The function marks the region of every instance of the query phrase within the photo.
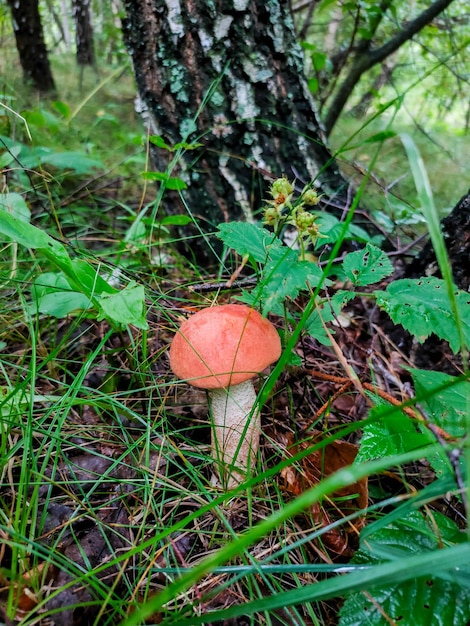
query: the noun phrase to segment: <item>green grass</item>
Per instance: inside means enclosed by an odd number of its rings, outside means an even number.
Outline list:
[[[368,325],[369,304],[361,304],[349,330],[336,328],[336,351],[313,343],[302,331],[308,314],[317,305],[311,293],[301,294],[284,318],[275,319],[285,338],[282,362],[258,384],[263,401],[264,444],[253,478],[233,493],[222,493],[211,486],[210,430],[206,395],[173,378],[166,350],[178,325],[188,312],[211,303],[217,291],[198,296],[190,287],[227,275],[229,267],[198,269],[179,256],[164,229],[142,220],[138,229],[139,210],[146,205],[150,216],[155,192],[147,188],[139,174],[145,168],[146,150],[138,120],[132,110],[133,87],[129,68],[103,70],[99,78],[87,69],[81,94],[69,58],[53,59],[60,100],[68,106],[64,117],[50,99],[32,99],[13,74],[3,86],[8,105],[27,119],[35,147],[48,147],[54,152],[73,150],[102,161],[104,168],[80,173],[43,165],[26,177],[22,171],[8,173],[8,190],[23,193],[37,225],[64,240],[69,257],[86,259],[106,277],[114,272],[120,289],[133,279],[145,285],[149,330],[133,327],[115,328],[83,310],[63,318],[33,312],[31,286],[36,276],[56,268],[38,251],[4,240],[0,250],[0,285],[3,305],[0,316],[0,611],[24,625],[42,624],[67,607],[82,612],[82,620],[99,626],[153,623],[194,625],[243,616],[253,624],[325,624],[338,619],[339,599],[378,587],[394,590],[421,576],[457,585],[448,592],[449,604],[465,595],[469,554],[465,514],[452,471],[438,478],[428,466],[463,446],[460,430],[451,443],[434,438],[421,449],[398,449],[382,458],[365,458],[314,484],[310,480],[294,495],[286,484],[286,472],[306,472],[302,458],[338,439],[359,441],[363,427],[400,423],[406,418],[399,408],[387,405],[369,413],[366,401],[351,384],[340,397],[344,408],[334,404],[338,384],[312,381],[311,368],[344,377],[343,366],[361,360],[358,369],[396,375],[384,358],[378,367]],[[397,188],[399,197],[414,206],[418,195],[434,225],[440,212],[456,203],[462,142],[439,135],[454,155],[433,172],[436,153],[417,137],[435,193],[436,210],[429,197],[417,192],[426,177],[408,144],[409,162],[398,137],[385,140],[383,147],[363,140],[382,129],[378,120],[355,138],[352,158],[365,166],[374,158],[374,173],[388,184],[406,174]],[[394,479],[402,491],[373,490],[366,513],[371,523],[360,542],[362,562],[348,562],[358,548],[362,514],[347,514],[339,489],[367,476]],[[393,526],[417,510],[429,524],[429,550],[409,547],[409,533]],[[362,198],[393,219],[386,196],[377,184],[367,183]],[[295,435],[308,444],[308,428],[314,423],[326,436],[290,457],[286,448]],[[4,120],[12,139],[25,141],[25,125],[8,111]],[[332,552],[326,533],[348,540],[349,552]],[[346,121],[332,141],[339,149],[355,130]],[[416,405],[392,384],[391,393],[410,410]],[[419,399],[422,405],[446,390],[437,384]],[[396,544],[387,543],[379,533],[384,527],[396,530]],[[439,231],[430,232],[445,268]],[[444,386],[461,390],[467,379],[462,375]],[[447,522],[432,513],[444,507]],[[332,517],[328,524],[321,518],[326,510]],[[456,566],[461,567],[461,580],[455,581]],[[166,261],[151,265],[159,253]],[[465,344],[463,321],[458,332]],[[341,158],[351,159],[351,153],[342,151]],[[382,626],[380,613],[373,623]],[[303,370],[301,357],[309,359]]]
[[[332,148],[339,151],[340,164],[344,172],[357,184],[362,180],[365,171],[370,165],[375,146],[368,141],[371,137],[386,130],[395,132],[396,136],[385,139],[373,168],[373,175],[367,184],[366,195],[367,206],[375,210],[378,218],[383,214],[391,220],[390,224],[403,230],[411,238],[425,231],[424,221],[417,213],[418,200],[413,178],[411,174],[406,154],[399,136],[402,132],[410,134],[418,146],[432,184],[435,202],[440,217],[444,217],[467,191],[465,172],[465,165],[470,144],[468,134],[464,134],[458,129],[447,128],[438,125],[430,128],[426,125],[415,124],[409,116],[398,114],[394,120],[387,114],[368,123],[346,116],[342,118],[334,129],[331,139]],[[344,140],[354,135],[354,139],[347,150],[343,152]]]

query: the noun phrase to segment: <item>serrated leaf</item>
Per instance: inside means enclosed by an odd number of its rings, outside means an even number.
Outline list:
[[[462,380],[440,372],[408,368],[412,376],[416,393],[419,399],[420,404],[427,412],[433,423],[444,429],[451,435],[455,437],[461,437],[465,435],[467,430],[467,420],[470,413],[470,381]]]
[[[371,587],[366,594],[362,592],[352,594],[347,598],[340,611],[339,626],[362,626],[367,623],[376,626],[387,626],[391,623],[398,623],[404,626],[466,626],[470,617],[470,591],[468,585],[468,569],[440,572],[438,566],[434,574],[411,579],[404,583],[393,584],[379,588]],[[385,562],[402,561],[403,557],[427,553],[441,549],[443,545],[458,545],[466,540],[464,533],[460,532],[455,523],[438,512],[433,512],[431,517],[425,517],[420,511],[416,511],[372,534],[367,534],[367,538],[361,542],[361,547],[352,560],[353,564],[372,566]]]
[[[347,254],[344,258],[343,263],[343,269],[346,275],[354,285],[363,286],[378,282],[393,272],[393,266],[386,254],[377,247],[368,242],[364,249]]]
[[[115,323],[122,325],[126,325],[130,324],[136,327],[144,330],[148,328],[148,324],[145,317],[145,294],[143,286],[131,282],[121,291],[113,295],[103,294],[99,301],[100,308],[102,309],[99,319],[107,318]]]
[[[331,345],[331,341],[325,329],[324,324],[333,320],[334,318],[331,308],[327,305],[318,305],[309,317],[305,326],[306,333],[315,339],[320,343],[327,346]],[[335,334],[334,329],[329,329],[331,334]]]
[[[399,324],[416,337],[418,341],[422,342],[433,333],[448,342],[455,354],[460,348],[460,339],[453,311],[447,293],[444,281],[434,277],[429,277],[418,279],[401,279],[392,282],[385,291],[375,291],[378,306],[388,313],[394,323]],[[466,344],[470,347],[470,294],[456,289],[456,299],[463,328],[463,333]]]
[[[357,461],[357,463],[393,455],[423,447],[432,442],[433,438],[431,434],[422,432],[417,423],[398,409],[393,410],[391,405],[385,403],[371,409],[370,416],[374,420],[364,426]]]
[[[374,420],[364,426],[357,461],[362,462],[398,454],[425,447],[434,440],[434,436],[422,424],[412,419],[398,408],[394,408],[383,400],[368,394],[377,405],[369,411]],[[440,450],[427,459],[438,476],[446,475],[452,471],[447,457],[444,450]]]
[[[262,305],[263,313],[273,311],[277,305],[282,304],[287,298],[292,299],[296,298],[302,289],[306,289],[306,283],[312,275],[312,268],[310,263],[306,262],[297,262],[293,263],[292,260],[286,262],[276,270],[269,274],[269,282],[265,283],[264,290],[266,293],[262,301]]]
[[[331,345],[331,341],[325,329],[324,324],[333,321],[337,315],[341,312],[341,310],[349,301],[355,297],[355,293],[342,290],[339,290],[326,302],[317,306],[308,319],[305,328],[307,334],[311,336],[324,345]],[[334,328],[329,328],[330,334],[335,334]]]
[[[216,234],[228,247],[233,248],[236,252],[242,256],[248,255],[255,261],[259,263],[265,263],[268,257],[268,252],[271,253],[274,248],[284,247],[277,237],[267,230],[260,226],[251,223],[241,222],[230,222],[228,223],[222,223],[218,225],[219,232]]]
[[[282,250],[276,250],[276,254],[282,255],[282,261],[278,263],[271,259],[264,269],[261,280],[249,295],[249,303],[243,295],[241,300],[254,306],[261,306],[263,314],[270,312],[282,315],[284,302],[288,298],[292,299],[296,298],[300,291],[306,288],[307,281],[315,282],[314,264],[304,261],[298,261],[296,253],[283,245]]]

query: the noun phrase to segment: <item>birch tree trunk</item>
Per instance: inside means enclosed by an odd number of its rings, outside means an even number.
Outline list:
[[[236,219],[253,219],[267,193],[267,179],[285,175],[302,185],[313,180],[326,199],[343,195],[346,183],[340,175],[328,149],[303,72],[303,54],[297,42],[287,0],[141,0],[124,0],[126,15],[123,24],[124,39],[132,59],[139,95],[151,118],[151,134],[160,135],[170,146],[182,141],[202,143],[202,147],[187,152],[171,174],[181,178],[189,185],[182,195],[184,203],[197,218],[201,229],[209,233],[221,222]],[[152,156],[157,170],[164,172],[175,155],[164,149],[154,147]],[[169,212],[186,212],[177,193],[166,196]]]

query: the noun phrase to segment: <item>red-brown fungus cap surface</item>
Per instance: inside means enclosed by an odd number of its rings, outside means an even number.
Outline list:
[[[174,338],[170,350],[170,364],[174,374],[197,387],[206,388],[218,388],[238,384],[251,378],[279,359],[281,352],[280,339],[273,325],[256,311],[244,305],[229,304],[203,309],[184,321]]]

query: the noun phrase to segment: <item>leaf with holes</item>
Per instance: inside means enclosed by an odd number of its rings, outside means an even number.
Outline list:
[[[347,277],[354,285],[363,286],[378,282],[393,272],[393,266],[386,254],[381,250],[368,242],[364,249],[347,254],[343,261],[343,269]]]
[[[466,626],[470,618],[470,608],[469,567],[441,571],[438,565],[433,574],[412,579],[405,582],[381,587],[371,587],[367,590],[351,594],[346,600],[340,611],[339,626],[362,626],[367,623],[376,626],[388,626],[396,623],[405,626]],[[465,534],[457,528],[456,524],[443,515],[435,511],[426,516],[417,510],[401,519],[393,522],[375,532],[368,531],[367,527],[361,535],[361,547],[352,560],[353,564],[369,566],[396,561],[400,563],[404,557],[428,553],[442,549],[442,546],[457,545],[467,542]]]
[[[433,333],[447,341],[455,354],[461,348],[459,330],[451,304],[449,299],[444,281],[434,277],[428,277],[419,279],[401,279],[392,282],[385,291],[374,291],[378,306],[388,313],[394,323],[399,324],[416,337],[418,341],[422,342]],[[470,294],[460,290],[456,290],[456,300],[465,344],[470,347]]]

